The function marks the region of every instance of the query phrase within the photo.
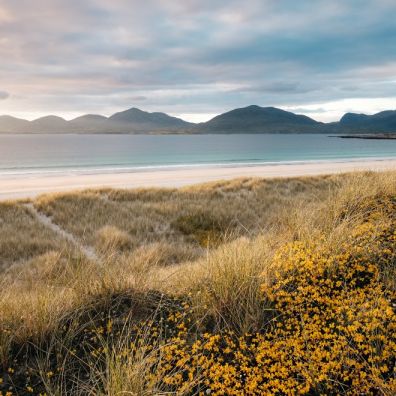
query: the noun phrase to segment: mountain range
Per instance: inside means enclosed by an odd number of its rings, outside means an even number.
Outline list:
[[[187,122],[179,118],[173,117],[161,112],[148,112],[135,108],[116,113],[109,117],[93,114],[84,115],[69,121],[52,115],[29,121],[5,115],[0,117],[0,133],[137,133],[188,133],[192,134],[209,133],[362,133],[387,133],[396,132],[396,110],[390,111],[385,111],[372,115],[348,113],[343,116],[339,122],[323,123],[303,115],[300,115],[273,107],[263,107],[252,105],[247,107],[235,109],[217,116],[207,122],[196,124]]]

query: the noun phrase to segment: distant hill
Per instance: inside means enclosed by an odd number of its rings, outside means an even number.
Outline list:
[[[373,115],[369,115],[352,113],[348,113],[344,115],[341,119],[339,123],[340,128],[352,131],[360,132],[365,131],[374,133],[375,132],[396,132],[396,110],[384,111]]]
[[[132,108],[115,114],[108,118],[108,123],[114,125],[117,129],[128,132],[132,125],[136,130],[143,131],[170,130],[176,130],[188,127],[191,124],[176,117],[172,117],[164,113],[157,112],[149,113],[136,108]]]
[[[239,108],[217,116],[205,123],[200,124],[196,127],[199,132],[236,133],[271,133],[294,132],[311,132],[318,131],[323,124],[303,115],[299,115],[273,107],[262,107],[253,105],[243,108]]]
[[[136,108],[117,113],[108,118],[102,115],[90,114],[81,116],[69,121],[57,116],[47,116],[31,121],[23,120],[8,116],[0,116],[0,133],[165,133],[183,131],[191,128],[192,124],[178,118],[170,116],[164,113],[149,113]]]
[[[79,133],[102,133],[106,131],[106,126],[108,118],[104,116],[100,115],[92,114],[88,114],[76,118],[68,122],[68,128]]]
[[[95,114],[87,114],[68,121],[56,116],[47,116],[31,121],[24,120],[9,116],[0,116],[0,133],[139,133],[168,133],[191,134],[214,133],[336,133],[344,134],[357,133],[396,133],[396,111],[386,111],[371,115],[348,113],[343,116],[339,122],[326,123],[318,122],[304,115],[300,115],[273,107],[263,107],[252,105],[247,107],[235,109],[219,115],[204,123],[194,124],[160,112],[147,112],[134,107],[124,111],[116,113],[109,117]]]
[[[3,115],[5,116],[0,116],[0,132],[18,132],[22,131],[28,126],[29,122],[29,121],[9,116],[7,115]]]
[[[41,133],[40,132],[61,133],[68,132],[68,127],[69,125],[67,121],[60,117],[54,116],[46,116],[35,120],[26,125],[27,132]]]

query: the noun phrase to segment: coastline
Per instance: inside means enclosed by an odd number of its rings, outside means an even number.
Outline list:
[[[396,158],[394,159],[361,159],[308,162],[269,164],[220,165],[214,166],[184,167],[156,169],[113,171],[93,173],[74,173],[66,170],[59,173],[40,173],[0,175],[0,200],[30,199],[42,194],[97,188],[138,188],[161,187],[173,188],[220,180],[227,180],[242,177],[258,177],[269,178],[288,177],[309,176],[368,170],[377,171],[396,170]]]
[[[396,133],[387,133],[373,134],[367,133],[369,134],[358,134],[340,135],[328,136],[331,137],[337,137],[343,139],[358,139],[379,140],[396,140]]]

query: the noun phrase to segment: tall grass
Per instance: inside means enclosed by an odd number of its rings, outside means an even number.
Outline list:
[[[152,292],[188,299],[197,331],[201,326],[216,331],[232,331],[240,335],[260,331],[272,319],[274,306],[262,297],[262,284],[272,284],[276,270],[273,263],[274,252],[287,243],[298,240],[313,242],[318,248],[337,252],[356,226],[362,222],[376,200],[382,197],[396,197],[396,172],[367,173],[277,180],[243,179],[174,190],[104,190],[42,196],[32,203],[35,207],[73,235],[83,244],[93,247],[102,260],[95,262],[36,221],[20,203],[0,204],[0,266],[3,270],[0,285],[0,360],[4,368],[12,367],[16,350],[27,343],[48,348],[51,338],[63,350],[73,350],[72,339],[80,337],[84,329],[97,326],[96,322],[79,323],[73,335],[62,332],[62,326],[72,318],[77,322],[83,320],[96,302],[118,295],[134,300],[138,292],[141,305],[153,306],[150,297]],[[121,353],[128,348],[130,328],[137,321],[133,315],[126,319],[109,345],[103,337],[104,354],[98,362],[94,357],[85,362],[90,380],[79,378],[70,381],[66,371],[54,381],[45,374],[49,352],[41,350],[40,359],[30,365],[37,367],[49,394],[85,394],[159,394],[163,391],[160,382],[146,383],[147,373],[154,371],[158,362],[149,357],[157,356],[162,346],[153,344],[148,333],[136,354],[126,357]],[[395,290],[394,268],[387,267],[388,287]],[[110,304],[103,313],[117,318],[118,309]],[[387,223],[389,214],[379,210],[378,223]]]

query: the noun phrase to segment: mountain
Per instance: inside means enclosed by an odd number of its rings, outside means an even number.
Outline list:
[[[217,116],[207,122],[199,124],[196,131],[203,132],[232,133],[257,133],[310,132],[319,131],[323,124],[303,115],[299,115],[273,107],[263,107],[253,105],[243,108],[239,108]]]
[[[122,130],[128,131],[132,125],[136,131],[142,131],[171,130],[176,130],[189,127],[191,124],[178,118],[170,116],[164,113],[157,112],[151,113],[143,111],[137,108],[132,108],[124,111],[116,113],[108,119],[111,124]]]
[[[87,114],[73,119],[68,122],[68,129],[77,133],[92,133],[105,132],[107,128],[107,124],[108,118],[104,116],[95,114]]]
[[[26,127],[29,132],[38,133],[42,132],[51,133],[63,133],[68,132],[68,122],[64,119],[60,117],[51,115],[49,116],[45,116],[30,122]]]
[[[341,119],[339,123],[340,128],[345,130],[360,132],[364,131],[367,132],[396,132],[396,110],[388,110],[373,115],[369,115],[352,113],[348,113],[344,115]]]
[[[24,129],[29,123],[29,121],[13,117],[6,115],[2,116],[0,116],[0,132],[17,132]]]
[[[77,125],[80,124],[84,125],[85,123],[98,122],[103,122],[107,120],[108,118],[104,116],[95,114],[88,114],[73,119],[69,122]]]
[[[254,105],[233,110],[217,116],[207,122],[199,124],[193,130],[198,133],[335,133],[357,133],[361,132],[370,133],[396,133],[396,110],[385,111],[372,115],[349,113],[345,114],[339,122],[325,123],[318,122],[304,115],[299,115],[273,107],[262,107]]]
[[[57,116],[47,116],[31,121],[23,120],[8,116],[0,116],[0,133],[152,133],[166,133],[184,131],[189,129],[193,124],[187,122],[178,118],[170,116],[164,113],[155,112],[153,113],[146,112],[136,108],[117,113],[108,118],[101,115],[93,114],[89,114],[81,116],[69,121]]]
[[[139,133],[175,133],[182,134],[225,133],[330,133],[334,134],[375,133],[396,133],[396,110],[385,111],[372,115],[349,113],[345,114],[339,122],[326,123],[318,122],[304,115],[300,115],[273,107],[263,107],[252,105],[247,107],[235,109],[219,115],[204,123],[193,124],[160,112],[146,112],[134,107],[114,114],[108,118],[104,116],[95,114],[87,114],[68,121],[56,116],[47,116],[32,121],[28,121],[8,116],[0,116],[0,133]]]

